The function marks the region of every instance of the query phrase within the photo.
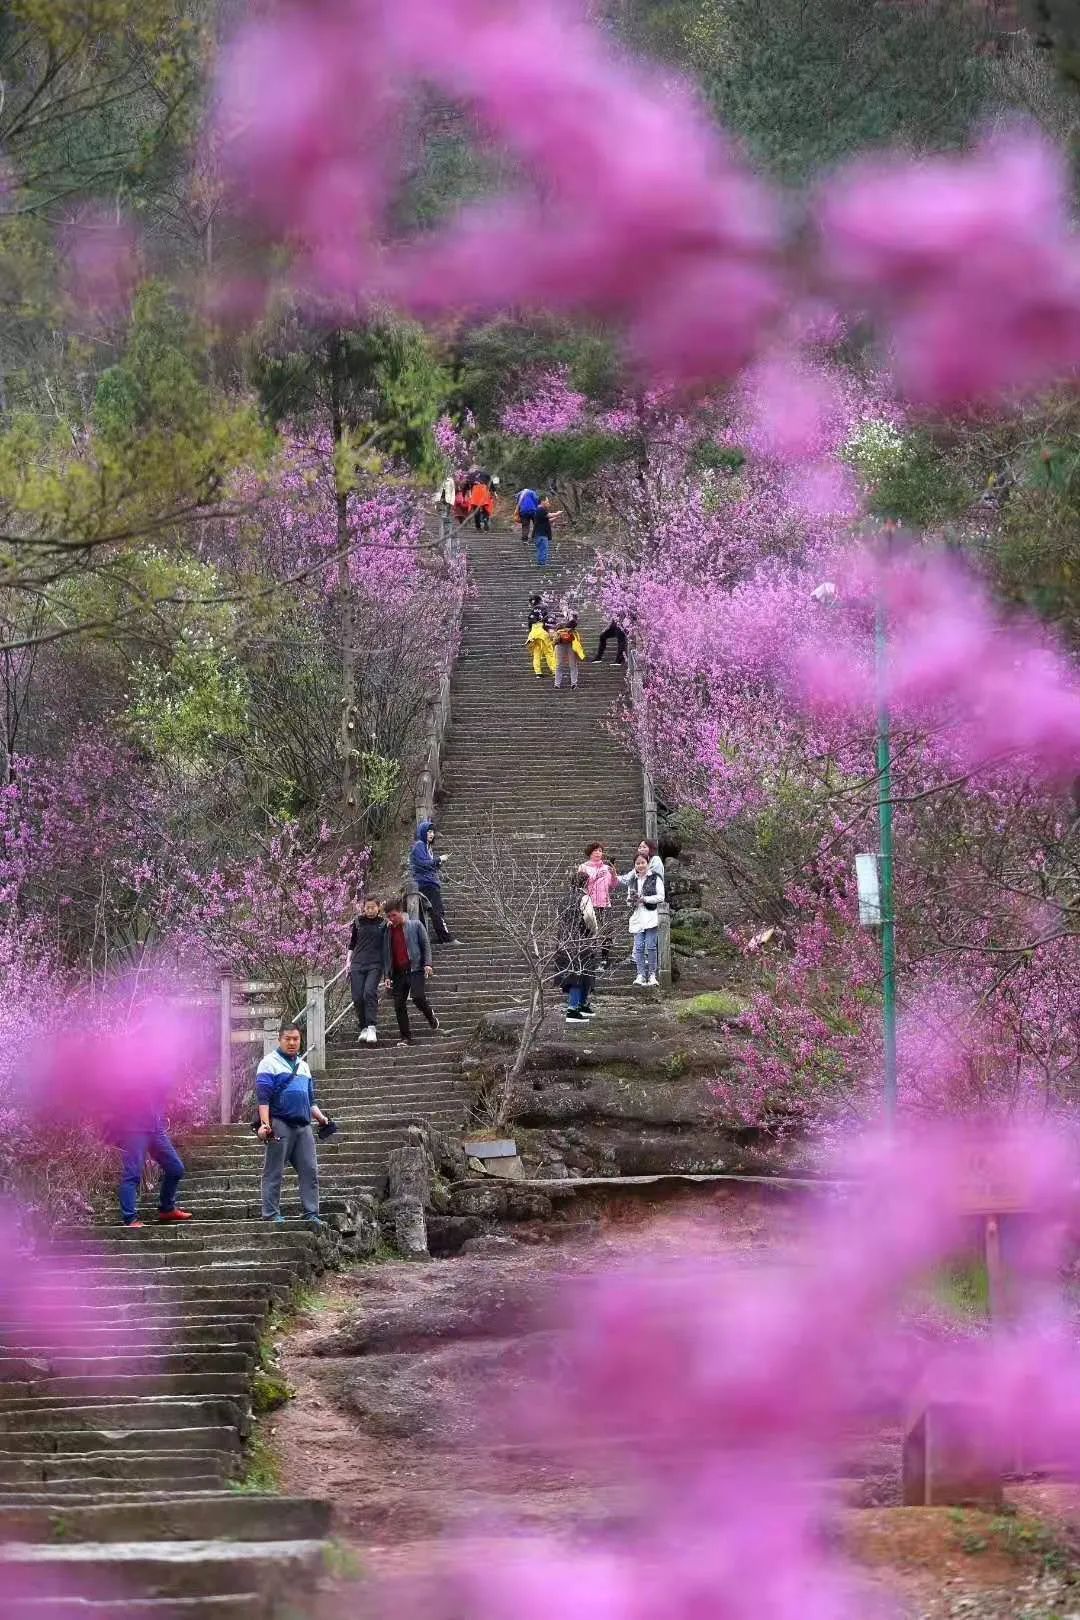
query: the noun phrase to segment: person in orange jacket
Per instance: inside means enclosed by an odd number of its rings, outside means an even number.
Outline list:
[[[484,473],[476,477],[470,492],[470,505],[476,529],[480,531],[490,529],[490,519],[494,514],[496,502],[492,483]]]

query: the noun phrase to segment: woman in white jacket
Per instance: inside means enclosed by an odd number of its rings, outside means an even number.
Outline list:
[[[628,888],[632,908],[629,923],[629,929],[633,942],[633,952],[637,975],[633,984],[639,987],[657,987],[659,982],[657,976],[659,957],[659,908],[666,898],[663,878],[651,868],[649,857],[640,851],[635,860],[633,871],[620,877],[619,884]]]

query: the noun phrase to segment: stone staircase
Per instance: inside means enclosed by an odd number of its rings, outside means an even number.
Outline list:
[[[493,817],[495,828],[541,850],[545,864],[568,867],[583,860],[587,842],[600,837],[628,867],[642,828],[642,773],[608,725],[625,680],[610,644],[605,663],[582,665],[578,691],[555,691],[550,677],[536,680],[524,644],[528,596],[542,587],[557,604],[567,594],[574,605],[573,586],[584,559],[567,545],[567,562],[539,571],[515,532],[494,529],[483,535],[467,531],[473,589],[466,610],[463,646],[452,684],[452,720],[437,818],[440,851],[449,855],[443,887],[448,917],[461,943],[435,949],[435,974],[428,989],[447,1035],[434,1035],[413,1008],[410,1012],[414,1046],[401,1048],[389,996],[381,1002],[378,1047],[356,1046],[357,1027],[351,1011],[330,1039],[327,1072],[317,1087],[320,1103],[341,1126],[340,1134],[319,1149],[323,1196],[346,1201],[381,1186],[388,1154],[414,1120],[452,1129],[463,1124],[469,1093],[461,1074],[461,1058],[484,1013],[525,1000],[525,976],[485,916],[484,898],[466,878],[460,851]],[[183,1196],[201,1215],[258,1217],[261,1152],[245,1125],[201,1137]],[[591,655],[600,626],[594,615],[581,613],[582,633]],[[297,1211],[295,1179],[287,1177],[284,1209]]]
[[[299,1226],[268,1233],[242,1220],[202,1221],[189,1227],[155,1227],[133,1234],[120,1226],[60,1231],[48,1260],[47,1284],[69,1313],[74,1290],[79,1314],[74,1329],[49,1326],[18,1331],[5,1323],[0,1349],[0,1582],[17,1620],[69,1620],[75,1613],[102,1620],[256,1619],[304,1612],[300,1599],[322,1571],[330,1516],[328,1503],[231,1489],[242,1467],[242,1446],[251,1426],[252,1380],[267,1312],[325,1267],[330,1239]]]
[[[643,819],[640,773],[606,725],[625,673],[611,663],[584,666],[576,693],[534,678],[524,645],[527,599],[539,580],[556,600],[573,585],[576,557],[541,574],[514,533],[468,534],[474,586],[452,696],[452,723],[437,821],[448,864],[446,907],[460,944],[438,948],[431,997],[448,1034],[435,1036],[413,1012],[414,1046],[398,1047],[390,1001],[381,1008],[379,1047],[358,1047],[351,1012],[333,1039],[318,1095],[342,1129],[320,1152],[325,1234],[294,1221],[272,1230],[258,1225],[261,1150],[245,1123],[208,1133],[184,1148],[190,1171],[181,1196],[198,1218],[188,1227],[155,1227],[133,1234],[118,1226],[61,1232],[58,1286],[84,1289],[78,1354],[63,1354],[47,1333],[0,1336],[0,1584],[18,1620],[263,1620],[310,1614],[310,1590],[324,1564],[329,1505],[234,1489],[251,1420],[252,1380],[268,1310],[331,1263],[410,1122],[461,1127],[469,1101],[460,1059],[483,1014],[523,999],[525,985],[453,854],[488,820],[540,849],[550,865],[577,863],[589,839],[602,838],[628,865]],[[286,1214],[297,1213],[295,1179],[286,1177]],[[582,630],[592,651],[598,626],[583,613]]]

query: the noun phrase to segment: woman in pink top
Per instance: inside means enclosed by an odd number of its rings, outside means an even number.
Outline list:
[[[605,859],[603,844],[595,843],[588,848],[585,862],[577,869],[587,877],[587,891],[596,913],[604,967],[609,964],[612,949],[613,931],[611,924],[611,895],[618,882],[618,876],[612,864]]]

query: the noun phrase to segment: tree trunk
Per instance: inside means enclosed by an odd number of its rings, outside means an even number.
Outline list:
[[[514,1060],[507,1072],[499,1103],[496,1127],[503,1128],[507,1123],[513,1089],[524,1070],[531,1049],[544,1017],[543,984],[539,977],[534,977],[531,986],[529,1004]]]
[[[354,829],[358,818],[358,763],[356,699],[356,644],[355,613],[349,568],[348,490],[341,487],[342,472],[336,461],[345,437],[344,399],[345,391],[344,360],[340,333],[334,332],[328,340],[332,437],[335,449],[336,507],[335,541],[338,554],[338,590],[341,630],[341,679],[339,752],[341,760],[341,782],[343,818],[346,829]]]

